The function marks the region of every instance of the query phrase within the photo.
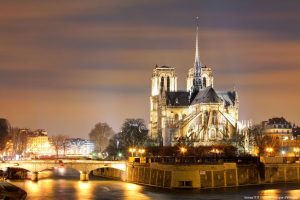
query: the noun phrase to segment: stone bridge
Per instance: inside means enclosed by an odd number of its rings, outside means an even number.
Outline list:
[[[99,168],[113,168],[118,169],[122,171],[126,171],[126,161],[105,161],[83,160],[29,160],[27,161],[7,161],[0,163],[0,169],[5,169],[9,167],[12,168],[20,168],[25,169],[31,172],[32,173],[31,178],[34,182],[38,180],[38,173],[44,170],[51,169],[53,169],[57,167],[61,167],[72,168],[80,172],[80,180],[85,181],[89,180],[89,174],[90,172]]]

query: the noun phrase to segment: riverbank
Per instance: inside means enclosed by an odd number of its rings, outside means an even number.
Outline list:
[[[93,175],[117,179],[133,183],[155,187],[173,189],[179,188],[184,189],[205,189],[229,187],[235,187],[251,185],[258,185],[282,183],[300,183],[300,165],[296,163],[290,164],[262,164],[264,163],[252,164],[222,163],[220,164],[173,164],[151,163],[128,163],[127,166],[126,172],[110,168],[100,169],[93,172]]]
[[[21,200],[25,200],[27,195],[27,192],[20,188],[8,182],[4,181],[0,181],[0,199],[4,199]]]

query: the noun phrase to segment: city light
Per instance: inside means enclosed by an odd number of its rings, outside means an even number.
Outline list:
[[[217,154],[220,153],[220,150],[216,148],[214,148],[210,151]]]
[[[292,150],[295,152],[295,156],[298,156],[300,151],[300,148],[298,147],[296,147]]]
[[[140,149],[139,148],[138,153],[142,155],[143,154],[145,153],[145,149]]]
[[[187,148],[183,147],[182,148],[181,146],[180,151],[183,155],[187,152]]]
[[[266,151],[269,155],[273,152],[273,148],[272,147],[268,147],[267,146]]]
[[[129,152],[130,152],[132,157],[133,157],[133,153],[137,151],[136,150],[135,148],[129,148]]]

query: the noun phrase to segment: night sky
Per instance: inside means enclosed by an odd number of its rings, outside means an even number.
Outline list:
[[[127,0],[111,1],[64,1],[58,0],[38,1],[0,1],[0,117],[8,118],[13,126],[32,129],[43,128],[51,134],[65,134],[76,137],[86,137],[96,122],[106,122],[118,132],[125,118],[143,118],[149,122],[149,101],[152,70],[156,64],[175,67],[179,80],[179,88],[184,89],[188,69],[193,66],[195,45],[195,17],[199,15],[199,36],[200,58],[203,64],[213,67],[215,90],[231,90],[235,87],[239,94],[240,106],[240,119],[252,119],[257,122],[276,116],[285,116],[289,121],[300,124],[300,77],[300,0],[231,0],[157,1]]]

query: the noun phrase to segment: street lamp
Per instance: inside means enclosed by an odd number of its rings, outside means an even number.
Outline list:
[[[272,147],[268,147],[267,146],[266,151],[269,155],[270,157],[270,155],[273,151],[273,148]]]
[[[129,152],[131,152],[131,156],[133,157],[133,153],[137,151],[136,150],[135,148],[129,148]]]
[[[184,147],[182,147],[181,146],[180,151],[183,155],[187,152],[187,149]]]
[[[139,154],[143,155],[145,153],[145,149],[139,149],[138,152]]]

